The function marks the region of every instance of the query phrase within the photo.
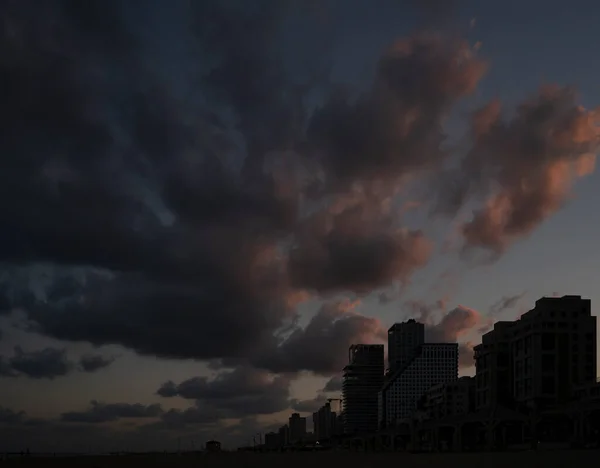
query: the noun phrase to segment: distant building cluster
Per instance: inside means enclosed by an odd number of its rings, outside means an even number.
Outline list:
[[[409,430],[406,440],[413,444],[428,440],[430,445],[462,447],[466,444],[504,444],[518,432],[521,443],[527,438],[537,440],[542,432],[547,437],[557,437],[566,429],[541,422],[549,411],[562,411],[574,402],[597,401],[598,407],[595,414],[600,414],[600,386],[597,382],[596,317],[591,315],[591,301],[580,296],[540,298],[532,309],[517,320],[497,322],[474,349],[475,377],[458,377],[459,348],[457,343],[425,343],[425,325],[413,319],[393,325],[388,332],[388,364],[386,370],[384,346],[379,344],[354,344],[349,347],[348,363],[343,370],[342,398],[330,400],[313,415],[313,433],[306,432],[306,419],[295,413],[278,433],[267,434],[266,445],[273,448],[292,444],[325,443],[334,439],[381,436],[393,438],[402,433],[401,427]],[[572,438],[596,433],[600,442],[600,420],[596,426],[587,420],[569,425]]]

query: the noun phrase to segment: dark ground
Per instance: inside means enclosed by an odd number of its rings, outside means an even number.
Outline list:
[[[0,463],[0,467],[4,466],[43,467],[54,466],[63,468],[76,467],[96,468],[113,467],[191,467],[272,468],[292,468],[299,467],[318,468],[322,467],[339,468],[373,468],[382,466],[386,463],[401,463],[403,468],[435,468],[439,467],[482,468],[508,467],[547,468],[575,468],[575,466],[597,466],[600,459],[600,450],[565,450],[557,451],[439,454],[420,454],[398,453],[394,454],[333,452],[323,453],[262,454],[246,453],[228,453],[199,456],[180,456],[174,455],[99,457],[48,458],[10,459]]]

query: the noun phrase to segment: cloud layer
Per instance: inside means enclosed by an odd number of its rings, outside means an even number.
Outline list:
[[[448,118],[475,93],[489,66],[476,47],[456,35],[422,31],[396,41],[382,51],[368,87],[356,90],[332,82],[322,58],[323,43],[303,44],[306,67],[293,61],[298,55],[283,32],[290,16],[302,17],[319,32],[308,13],[291,1],[259,0],[253,9],[244,2],[180,2],[169,14],[177,33],[147,35],[165,22],[161,10],[110,0],[50,0],[39,6],[24,0],[1,3],[0,74],[5,92],[0,118],[6,137],[0,143],[5,168],[0,175],[0,313],[24,310],[29,330],[67,342],[119,345],[144,356],[209,361],[223,368],[214,379],[197,377],[177,383],[168,381],[157,393],[166,398],[180,397],[192,402],[186,410],[93,402],[88,410],[65,414],[61,423],[116,423],[122,418],[152,418],[157,430],[236,419],[241,428],[255,424],[254,415],[268,415],[291,407],[310,408],[324,399],[300,401],[290,398],[290,382],[304,371],[330,377],[342,368],[349,343],[385,341],[385,328],[379,320],[359,314],[345,296],[360,299],[389,287],[406,286],[437,252],[436,239],[427,231],[433,219],[459,223],[456,252],[481,248],[496,258],[567,204],[573,184],[593,171],[599,140],[596,111],[581,107],[573,88],[544,86],[510,113],[495,100],[470,113],[461,148],[450,146],[445,129]],[[68,360],[64,351],[52,348],[26,352],[18,347],[13,357],[0,359],[0,375],[51,379],[78,370],[93,373],[111,364],[110,358],[88,354],[76,363]],[[442,303],[419,309],[431,340],[453,341],[489,324],[476,311],[462,306],[449,310]],[[309,300],[318,304],[315,316],[301,316],[298,305]],[[408,203],[423,216],[418,227],[405,216]],[[461,346],[461,363],[469,364],[469,343]],[[339,389],[333,379],[323,392]],[[19,418],[5,409],[0,418]],[[498,311],[514,305],[508,298]]]

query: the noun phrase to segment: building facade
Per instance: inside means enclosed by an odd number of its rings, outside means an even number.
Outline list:
[[[279,438],[279,442],[281,446],[284,446],[289,444],[290,434],[289,425],[285,425],[281,426],[278,431]]]
[[[360,434],[374,432],[377,428],[378,393],[383,384],[385,362],[383,345],[357,344],[349,347],[349,364],[344,367],[342,388],[344,408],[342,425],[344,434]]]
[[[580,296],[545,297],[536,301],[535,307],[513,322],[501,322],[496,324],[493,330],[482,337],[482,344],[475,347],[477,402],[479,408],[502,404],[541,409],[563,404],[576,396],[578,389],[595,384],[597,377],[596,367],[597,363],[596,350],[597,335],[596,326],[596,317],[591,315],[591,301]]]
[[[458,376],[458,343],[426,343],[419,346],[415,351],[415,355],[405,366],[388,377],[379,395],[378,420],[379,427],[387,427],[395,425],[401,420],[411,417],[416,410],[420,400],[431,387],[437,384],[456,380]]]
[[[307,433],[307,429],[306,418],[299,415],[299,413],[293,413],[288,421],[289,433],[289,443],[295,443],[301,441],[305,438]]]
[[[279,433],[274,432],[270,432],[265,434],[264,439],[265,447],[270,450],[275,450],[280,448],[285,444],[283,444]]]
[[[512,400],[512,367],[510,347],[512,335],[512,322],[503,321],[495,323],[493,330],[482,336],[482,343],[474,347],[474,354],[476,371],[475,380],[476,393],[475,400],[476,410],[498,406],[513,407]]]
[[[394,324],[388,331],[388,369],[391,374],[402,368],[415,357],[419,348],[424,342],[424,324],[411,319],[406,322],[398,323]]]
[[[429,419],[439,419],[462,415],[472,412],[475,408],[475,379],[472,377],[462,377],[454,381],[436,384],[427,391],[423,397],[421,403],[421,408],[425,413]]]
[[[332,410],[330,401],[325,404],[318,411],[313,413],[313,431],[317,441],[329,439],[336,434],[337,416],[336,412]]]

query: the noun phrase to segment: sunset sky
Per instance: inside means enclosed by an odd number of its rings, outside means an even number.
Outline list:
[[[292,410],[309,414],[339,392],[339,375],[351,343],[382,343],[390,324],[413,317],[426,323],[428,340],[461,342],[461,374],[473,374],[471,348],[496,320],[514,320],[544,295],[578,294],[597,301],[600,225],[596,217],[600,190],[594,164],[599,143],[600,65],[596,62],[600,5],[596,0],[375,0],[253,0],[225,1],[7,0],[1,2],[0,77],[3,89],[0,188],[0,450],[137,450],[187,448],[215,437],[231,448],[284,423]]]

